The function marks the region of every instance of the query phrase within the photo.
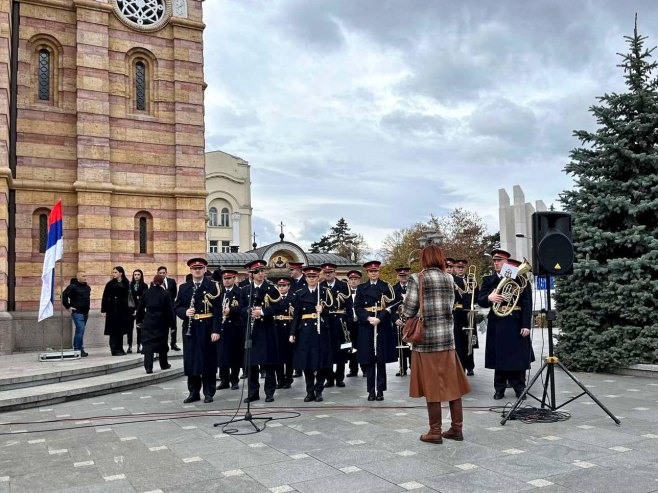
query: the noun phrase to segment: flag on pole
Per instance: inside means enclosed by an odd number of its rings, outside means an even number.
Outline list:
[[[38,320],[39,322],[53,315],[54,290],[55,276],[55,268],[56,262],[62,259],[63,251],[63,224],[62,205],[60,200],[56,204],[50,213],[49,217],[47,245],[45,255],[42,274],[42,289],[41,293]]]

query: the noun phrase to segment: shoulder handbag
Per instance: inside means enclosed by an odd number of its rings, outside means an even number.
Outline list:
[[[417,315],[407,320],[403,329],[403,341],[409,343],[422,343],[424,340],[424,328],[423,307],[424,303],[423,296],[423,274],[422,271],[419,275],[419,309]]]
[[[136,307],[136,305],[135,300],[133,295],[132,290],[129,290],[127,300],[127,305],[129,309],[135,309]]]

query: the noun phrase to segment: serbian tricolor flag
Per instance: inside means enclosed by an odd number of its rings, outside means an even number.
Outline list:
[[[53,312],[55,271],[55,265],[57,261],[62,259],[63,251],[63,224],[62,205],[60,200],[56,204],[50,213],[49,218],[47,247],[46,249],[42,274],[42,288],[40,301],[38,321],[41,321],[52,316]]]

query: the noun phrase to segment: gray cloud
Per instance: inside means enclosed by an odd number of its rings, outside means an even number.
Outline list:
[[[571,136],[574,129],[596,127],[588,109],[602,93],[624,90],[617,53],[627,49],[622,36],[632,33],[634,12],[638,11],[640,32],[649,36],[648,47],[658,44],[658,13],[653,0],[578,2],[566,0],[519,2],[514,0],[459,2],[379,0],[243,0],[216,0],[204,3],[206,82],[206,134],[208,149],[220,149],[248,160],[252,166],[254,229],[264,241],[277,241],[279,220],[287,224],[286,238],[309,244],[319,238],[341,216],[376,249],[386,233],[463,206],[481,213],[493,231],[497,229],[497,188],[522,184],[528,199],[552,202],[572,181],[562,171],[570,150],[579,143]]]

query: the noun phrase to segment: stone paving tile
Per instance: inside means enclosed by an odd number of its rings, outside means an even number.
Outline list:
[[[72,485],[81,486],[93,485],[95,484],[100,485],[105,482],[97,470],[82,470],[71,468],[55,467],[42,468],[34,467],[32,471],[26,474],[10,477],[11,493],[19,493],[50,492],[65,489]],[[133,491],[128,484],[124,491]]]
[[[344,473],[324,463],[313,458],[292,460],[285,462],[245,468],[245,472],[260,483],[269,488],[291,483],[313,480],[329,476],[344,476]]]
[[[189,492],[189,485],[193,483],[215,481],[223,477],[220,471],[210,466],[205,462],[184,463],[181,461],[176,465],[172,465],[165,468],[161,468],[145,469],[133,474],[127,474],[127,479],[138,492],[144,492],[156,489],[160,489],[164,491],[168,491],[172,488],[185,485]]]
[[[359,471],[353,473],[327,477],[309,481],[295,483],[291,484],[295,489],[301,493],[324,493],[332,491],[355,493],[384,493],[405,491],[404,489],[392,483],[365,471]]]
[[[253,479],[246,475],[232,477],[208,480],[167,488],[166,493],[215,493],[219,492],[224,493],[270,493],[270,490]]]
[[[442,473],[449,473],[454,471],[454,466],[438,460],[433,460],[426,457],[418,456],[404,457],[397,457],[369,463],[359,466],[364,470],[376,475],[393,483],[398,484],[427,477],[435,476]]]
[[[587,460],[612,455],[609,449],[573,440],[568,440],[564,439],[557,442],[549,442],[534,449],[532,453],[545,457],[550,458],[569,463],[575,460]]]
[[[418,449],[420,454],[433,459],[438,459],[447,463],[455,465],[467,462],[479,462],[480,460],[505,455],[501,450],[486,447],[465,441],[463,442],[450,442],[446,440],[441,446],[426,446]]]
[[[372,447],[368,444],[353,446],[344,446],[332,448],[326,448],[311,452],[310,455],[336,468],[346,467],[352,465],[360,466],[371,462],[379,461],[386,459],[394,458],[395,454],[389,451],[379,448]]]
[[[215,448],[212,452],[199,453],[205,460],[217,468],[224,470],[239,468],[243,469],[247,467],[258,466],[263,466],[269,464],[279,463],[290,460],[289,456],[273,448],[269,446],[255,449],[251,448],[224,450],[220,447]]]
[[[590,468],[588,469],[580,469],[567,473],[551,475],[545,478],[551,481],[570,490],[577,491],[597,493],[605,491],[613,491],[616,493],[635,493],[652,492],[658,490],[658,486],[655,477],[648,477],[643,474],[631,473],[620,474],[615,470],[607,468]]]
[[[516,454],[479,461],[477,464],[486,469],[497,472],[522,481],[528,481],[543,478],[549,475],[564,473],[578,469],[583,470],[572,464],[568,464],[554,459],[544,458],[538,460],[536,456],[525,453],[523,454]]]
[[[524,482],[496,472],[479,468],[478,469],[462,472],[457,472],[423,479],[422,482],[428,486],[442,492],[463,493],[485,493],[506,491],[510,493],[532,489],[533,487]]]

